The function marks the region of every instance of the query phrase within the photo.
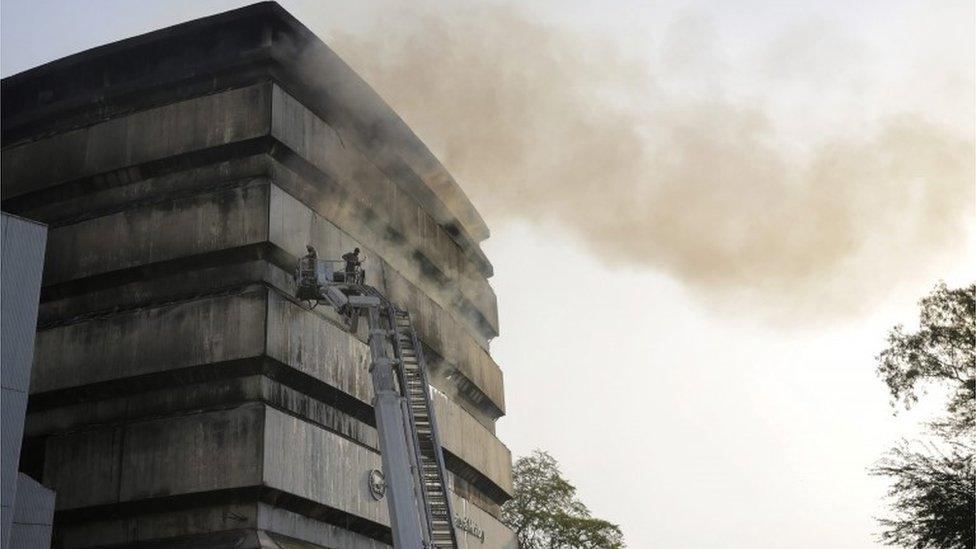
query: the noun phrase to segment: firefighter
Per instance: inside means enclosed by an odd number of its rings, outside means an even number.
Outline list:
[[[310,270],[315,271],[317,260],[317,250],[310,244],[306,246],[307,253],[305,257],[303,258],[303,262],[307,265]]]
[[[317,254],[315,248],[310,245],[306,245],[307,254],[301,258],[295,272],[295,279],[298,285],[297,292],[300,299],[316,300],[319,294],[319,285],[316,277],[317,263]]]
[[[307,283],[314,282],[315,278],[316,265],[317,261],[317,253],[315,248],[310,245],[306,245],[307,254],[300,261],[298,272],[296,278]]]
[[[351,252],[345,254],[341,257],[345,262],[345,278],[347,282],[353,282],[362,283],[362,280],[357,280],[357,274],[361,272],[360,276],[364,279],[365,275],[365,271],[361,268],[362,262],[362,258],[360,258],[360,249],[357,247]]]

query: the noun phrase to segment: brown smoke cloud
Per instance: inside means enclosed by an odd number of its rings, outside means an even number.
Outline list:
[[[911,276],[936,276],[949,255],[961,253],[974,201],[973,136],[929,123],[917,115],[889,116],[870,128],[838,129],[828,138],[802,142],[800,154],[767,108],[731,100],[711,89],[705,73],[695,93],[668,93],[658,84],[680,72],[708,71],[708,61],[700,58],[715,42],[693,22],[683,21],[662,47],[660,68],[621,55],[610,44],[544,25],[507,6],[485,5],[460,9],[395,11],[366,32],[332,34],[331,46],[378,91],[444,162],[494,228],[510,220],[523,220],[570,233],[603,261],[621,265],[641,265],[667,272],[715,304],[753,300],[766,312],[813,316],[860,309]]]

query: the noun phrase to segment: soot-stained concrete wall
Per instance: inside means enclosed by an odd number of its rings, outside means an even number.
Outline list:
[[[493,429],[505,409],[502,371],[490,356],[489,341],[498,334],[497,305],[488,279],[493,271],[479,244],[489,231],[453,179],[393,112],[319,40],[277,5],[263,3],[81,53],[3,80],[2,207],[50,224],[22,463],[25,469],[58,491],[54,544],[67,548],[151,544],[161,547],[385,547],[391,542],[386,504],[369,496],[366,474],[380,465],[364,329],[350,334],[331,310],[305,308],[294,299],[293,266],[309,242],[326,258],[359,246],[366,252],[367,280],[411,312],[428,358],[448,473],[464,547],[514,547],[513,535],[500,521],[500,506],[512,494],[511,455]]]

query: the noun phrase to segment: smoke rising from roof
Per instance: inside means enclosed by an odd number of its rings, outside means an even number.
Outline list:
[[[568,232],[604,262],[663,270],[715,305],[753,301],[763,315],[813,317],[862,309],[892,287],[915,276],[937,276],[947,257],[962,250],[974,197],[973,132],[946,127],[916,114],[886,114],[866,125],[855,117],[815,137],[783,129],[781,115],[762,101],[736,100],[721,82],[720,48],[705,22],[692,18],[678,21],[662,41],[657,64],[624,57],[612,45],[537,22],[513,8],[485,5],[463,11],[396,11],[364,33],[333,34],[334,49],[377,90],[443,161],[493,227],[516,219]],[[826,58],[799,35],[785,42],[829,66],[810,67],[811,77],[837,84]],[[858,73],[853,52],[838,70],[845,74]],[[787,51],[766,60],[792,59]],[[966,103],[962,114],[972,119],[972,106]],[[801,71],[795,63],[783,70]]]

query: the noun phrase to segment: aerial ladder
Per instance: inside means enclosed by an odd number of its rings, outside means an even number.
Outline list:
[[[357,332],[360,316],[368,321],[368,342],[372,360],[370,370],[375,395],[373,402],[394,545],[395,549],[456,549],[458,545],[446,480],[444,463],[428,381],[423,351],[411,321],[409,312],[394,305],[381,292],[365,283],[364,271],[357,256],[347,254],[344,261],[318,259],[315,249],[309,246],[307,255],[300,259],[295,275],[297,287],[296,297],[314,307],[324,303],[337,311],[351,332]]]

